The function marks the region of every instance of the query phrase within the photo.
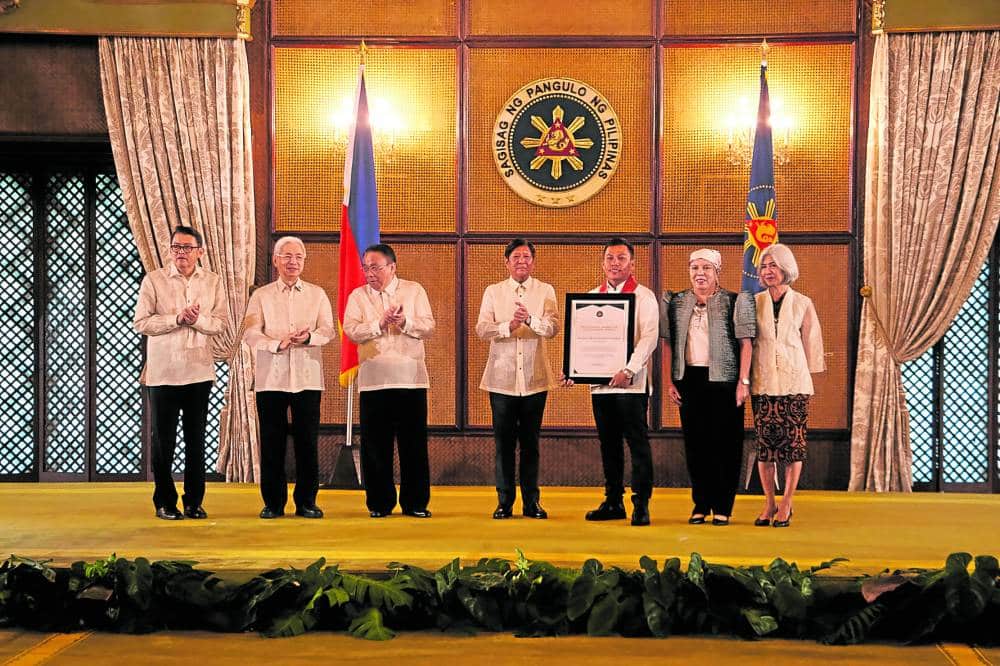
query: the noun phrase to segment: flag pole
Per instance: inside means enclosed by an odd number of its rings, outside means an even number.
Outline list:
[[[356,447],[353,447],[353,423],[355,378],[352,377],[347,388],[348,392],[346,407],[346,423],[345,446],[350,449],[357,479],[359,484],[361,483],[360,452]]]

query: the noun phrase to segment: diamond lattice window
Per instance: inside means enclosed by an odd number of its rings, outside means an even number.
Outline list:
[[[917,359],[904,365],[902,371],[909,413],[914,485],[919,488],[976,487],[989,490],[997,474],[990,475],[990,456],[996,458],[997,432],[1000,428],[1000,411],[995,394],[990,391],[990,357],[997,358],[998,333],[997,328],[996,265],[1000,250],[1000,243],[982,269],[969,296],[942,340]],[[1000,362],[994,370],[996,385],[1000,387]],[[991,428],[991,413],[998,423]]]

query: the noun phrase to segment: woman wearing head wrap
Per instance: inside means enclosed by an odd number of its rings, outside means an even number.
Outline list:
[[[757,328],[758,334],[754,342],[751,387],[757,446],[758,469],[766,498],[765,508],[755,521],[756,526],[789,527],[792,513],[792,500],[806,455],[806,426],[809,398],[814,392],[810,373],[823,372],[825,368],[821,329],[812,301],[806,296],[791,289],[790,285],[798,278],[799,272],[793,253],[785,244],[773,244],[761,252],[759,270],[760,283],[767,289],[756,295]],[[781,504],[776,503],[775,490],[776,465],[779,461],[785,465],[785,485]]]
[[[668,398],[679,406],[687,464],[692,486],[693,510],[688,523],[702,524],[711,512],[714,525],[729,525],[742,461],[744,403],[749,396],[749,378],[752,342],[757,330],[753,298],[747,293],[737,294],[720,288],[721,254],[715,250],[700,249],[691,253],[689,261],[690,289],[677,293],[666,291],[661,300],[660,336],[665,340],[664,351],[665,365],[672,370],[663,381]]]

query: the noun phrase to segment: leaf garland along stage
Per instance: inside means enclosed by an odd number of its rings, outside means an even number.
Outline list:
[[[465,567],[456,559],[436,572],[392,562],[384,576],[371,577],[344,572],[320,559],[304,569],[273,569],[237,585],[193,566],[192,562],[129,560],[116,557],[59,568],[13,555],[0,565],[0,626],[47,631],[103,630],[130,634],[161,630],[258,631],[269,637],[292,636],[315,630],[344,630],[361,639],[387,640],[400,631],[436,630],[471,633],[481,630],[514,632],[518,636],[587,635],[640,637],[701,634],[806,639],[831,644],[855,644],[873,640],[909,643],[944,640],[994,646],[1000,638],[1000,569],[996,556],[975,557],[965,553],[950,554],[942,570],[905,570],[851,578],[815,575],[845,560],[839,558],[805,570],[777,558],[767,566],[737,567],[707,563],[695,552],[683,572],[678,557],[667,560],[661,569],[655,560],[642,556],[639,570],[627,571],[589,559],[581,569],[561,568],[545,562],[528,560],[519,549],[517,560],[486,558]]]

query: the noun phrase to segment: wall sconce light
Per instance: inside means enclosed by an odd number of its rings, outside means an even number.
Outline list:
[[[404,135],[405,125],[399,112],[386,99],[369,97],[370,105],[369,110],[376,160],[383,163],[392,163],[396,155],[398,139]],[[351,125],[354,121],[354,98],[350,96],[343,98],[341,106],[330,114],[330,123],[333,127],[335,148],[345,154]]]
[[[723,152],[726,161],[735,166],[749,168],[751,163],[754,140],[756,131],[757,109],[748,97],[742,97],[729,108],[736,109],[725,118],[725,127],[723,134],[726,144]],[[781,99],[771,98],[770,103],[773,153],[775,166],[783,166],[789,163],[792,131],[794,127],[794,119],[783,112]]]

